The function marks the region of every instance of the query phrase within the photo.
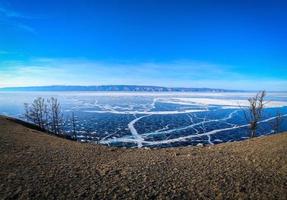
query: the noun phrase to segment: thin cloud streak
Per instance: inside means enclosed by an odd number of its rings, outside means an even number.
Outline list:
[[[23,19],[30,19],[30,17],[22,14],[13,10],[5,8],[4,7],[0,5],[0,26],[2,23],[2,27],[3,25],[12,27],[17,29],[35,34],[37,34],[36,33],[35,29],[27,24],[22,22]]]
[[[25,17],[16,12],[11,10],[6,9],[2,7],[0,7],[0,13],[5,16],[11,18],[9,17],[14,18],[20,18]]]

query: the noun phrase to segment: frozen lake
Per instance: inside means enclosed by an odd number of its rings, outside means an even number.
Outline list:
[[[242,107],[248,105],[247,98],[252,96],[256,93],[169,93],[165,92],[161,93],[133,92],[0,92],[0,114],[6,115],[23,119],[24,103],[30,103],[37,97],[45,97],[43,98],[56,97],[60,101],[65,118],[66,118],[65,129],[68,134],[71,131],[69,119],[73,111],[77,119],[77,134],[78,140],[83,141],[96,142],[107,145],[115,146],[138,147],[159,147],[182,146],[204,144],[215,144],[225,142],[245,139],[249,137],[249,133],[247,127],[247,123],[243,115]],[[264,135],[274,133],[272,125],[274,121],[274,117],[279,111],[285,117],[281,127],[281,131],[287,130],[287,93],[267,93],[267,102],[264,117],[260,123],[257,135]]]

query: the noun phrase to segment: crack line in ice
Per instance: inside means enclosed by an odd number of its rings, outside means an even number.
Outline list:
[[[192,135],[180,137],[172,139],[165,140],[159,141],[141,141],[141,144],[145,144],[149,146],[155,145],[166,144],[177,142],[185,141],[188,139],[196,138],[198,137],[212,135],[220,132],[242,128],[250,126],[248,125],[250,124],[246,124],[242,125],[235,125],[234,127],[230,127],[226,128],[218,129],[203,133],[195,135]],[[137,143],[137,141],[133,139],[127,138],[118,138],[114,140],[111,140],[103,141],[103,144],[105,144],[117,142],[124,142]],[[257,123],[262,123],[270,121],[276,119],[277,116],[269,118],[268,118]],[[281,116],[286,118],[287,114],[283,115]],[[228,115],[230,116],[233,112]]]
[[[147,142],[144,139],[144,137],[157,134],[165,134],[172,133],[172,132],[185,130],[204,123],[215,122],[223,120],[227,120],[231,118],[232,118],[233,115],[239,111],[238,110],[231,112],[227,117],[220,119],[210,120],[203,122],[196,123],[185,127],[177,128],[164,131],[156,131],[148,133],[143,134],[139,135],[136,129],[135,130],[134,124],[144,117],[148,117],[152,115],[148,115],[142,116],[131,121],[128,125],[134,139],[128,139],[126,136],[121,138],[115,138],[109,139],[105,141],[100,141],[103,143],[126,141],[127,142],[134,142],[138,144],[138,147],[142,147],[142,144]],[[197,135],[201,135],[202,134],[198,134],[198,130],[196,128],[197,134]]]
[[[152,115],[144,115],[146,116],[142,116],[137,118],[133,120],[128,124],[128,128],[129,128],[132,135],[137,142],[138,149],[139,148],[141,148],[143,146],[142,143],[144,140],[144,138],[139,134],[138,133],[135,127],[134,126],[136,122],[143,118],[151,116]]]
[[[201,125],[204,123],[216,122],[221,121],[225,121],[232,118],[232,116],[238,112],[240,111],[237,110],[232,112],[226,117],[221,119],[216,119],[200,122],[194,124],[190,124],[190,125],[178,128],[176,128],[164,131],[158,132],[153,132],[141,134],[144,136],[146,136],[158,134],[168,134],[174,132],[176,132],[192,128],[196,126]]]
[[[95,113],[103,113],[120,114],[132,114],[130,115],[138,114],[143,115],[141,114],[148,115],[167,115],[182,114],[198,112],[206,112],[206,110],[201,110],[199,109],[197,110],[193,109],[195,110],[191,110],[175,111],[119,111],[113,110],[115,111],[109,110],[102,111],[94,110],[85,110],[82,112]]]
[[[99,104],[96,100],[93,104],[89,104],[95,106],[96,106],[102,110],[83,110],[83,112],[94,113],[102,113],[121,114],[129,114],[134,115],[134,114],[153,115],[164,115],[183,114],[189,113],[200,112],[209,111],[208,106],[207,106],[203,104],[197,104],[195,105],[199,105],[204,108],[190,109],[188,109],[180,111],[179,110],[167,111],[150,111],[155,108],[155,104],[162,99],[158,98],[154,98],[151,104],[148,105],[151,105],[142,111],[136,110],[122,110],[122,107],[116,106],[107,105],[103,105]],[[85,103],[85,107],[87,104],[89,103]]]
[[[225,107],[232,108],[234,107],[236,103],[245,102],[241,100],[231,100],[196,98],[153,98],[152,102],[143,106],[133,106],[125,107],[127,106],[107,105],[100,105],[96,99],[93,103],[85,102],[87,101],[82,102],[83,107],[93,106],[97,106],[100,110],[85,110],[84,112],[104,113],[121,114],[129,114],[134,115],[135,119],[128,123],[128,127],[132,135],[115,138],[106,139],[114,134],[111,134],[101,140],[100,143],[107,144],[118,142],[123,142],[136,143],[139,148],[143,146],[143,144],[148,145],[154,145],[172,143],[186,140],[191,138],[195,138],[203,136],[207,136],[209,144],[213,144],[212,140],[211,135],[224,131],[232,130],[248,126],[248,124],[238,126],[234,124],[227,122],[238,110],[232,112],[226,117],[219,119],[206,120],[206,117],[204,118],[197,117],[197,115],[193,113],[193,117],[203,121],[196,123],[194,123],[191,113],[200,112],[204,112],[209,111],[209,107],[213,107],[213,105]],[[142,119],[148,117],[152,115],[170,115],[179,114],[187,114],[190,120],[191,124],[187,126],[177,128],[169,129],[168,124],[166,127],[150,132],[142,134],[138,133],[135,127],[135,124]],[[187,107],[183,110],[161,111],[151,111],[156,108],[156,102],[164,103],[168,103],[182,105],[189,105],[196,106],[195,108],[191,107]],[[206,124],[213,122],[222,122],[232,127],[218,129],[206,132]],[[169,133],[171,133],[185,130],[188,129],[192,129],[196,132],[191,134],[193,135],[184,136],[172,139],[168,139],[173,135]],[[152,135],[160,135],[162,134],[170,134],[170,136],[160,141],[146,141],[145,139]],[[269,105],[268,107],[281,106],[280,102],[272,102],[273,105]],[[277,117],[272,117],[258,122],[261,123],[266,122],[276,118]],[[139,117],[135,116],[139,114],[144,116]],[[203,130],[198,130],[196,126],[200,126],[198,128]]]
[[[187,114],[187,115],[189,118],[191,122],[191,124],[194,124],[193,118],[192,118],[191,114]],[[198,129],[196,129],[193,125],[191,128],[196,131],[195,134],[198,134],[199,133]]]

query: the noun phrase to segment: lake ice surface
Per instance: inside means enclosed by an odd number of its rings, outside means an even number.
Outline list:
[[[73,111],[77,119],[77,136],[79,141],[88,141],[113,146],[140,147],[160,147],[183,146],[205,144],[214,144],[245,139],[249,137],[248,126],[242,111],[248,105],[247,98],[254,96],[255,93],[172,93],[163,92],[161,93],[142,92],[0,92],[0,114],[2,114],[23,119],[24,103],[30,103],[37,97],[45,97],[43,98],[56,97],[60,101],[65,118],[67,119],[64,126],[65,130],[68,134],[71,132],[71,124],[69,119]],[[284,115],[281,131],[287,131],[287,93],[267,93],[266,106],[263,119],[261,120],[257,135],[260,136],[274,133],[273,127],[275,115],[279,112]]]

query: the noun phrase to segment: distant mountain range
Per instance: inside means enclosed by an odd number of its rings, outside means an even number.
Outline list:
[[[171,87],[149,86],[127,85],[113,85],[91,86],[71,86],[58,85],[54,86],[40,86],[18,87],[12,87],[0,88],[0,91],[123,91],[152,92],[241,92],[238,90],[215,89],[213,88],[193,88],[175,87]]]

